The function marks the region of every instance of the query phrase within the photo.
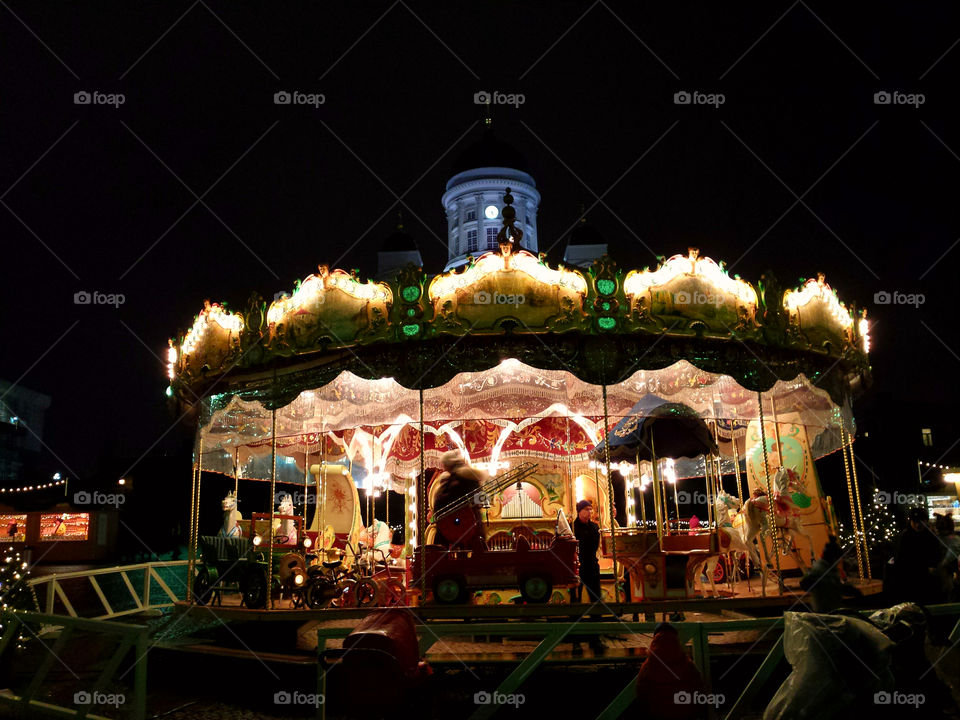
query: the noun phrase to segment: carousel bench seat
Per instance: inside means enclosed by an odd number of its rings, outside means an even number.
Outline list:
[[[247,555],[251,546],[249,538],[240,537],[200,536],[199,541],[201,556],[205,563],[232,563]]]

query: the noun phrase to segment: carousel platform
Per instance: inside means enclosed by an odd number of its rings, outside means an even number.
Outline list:
[[[766,597],[761,595],[759,579],[752,579],[749,588],[745,581],[734,583],[732,591],[727,584],[717,586],[718,596],[639,602],[605,602],[602,607],[592,612],[589,604],[553,604],[531,605],[519,604],[409,605],[409,610],[422,620],[499,620],[540,618],[547,619],[561,619],[599,613],[598,620],[615,621],[619,617],[644,616],[698,612],[712,613],[729,612],[749,613],[753,617],[775,615],[789,609],[809,610],[809,594],[799,589],[796,578],[787,578],[784,593],[778,593],[775,582],[768,580]],[[221,603],[201,606],[181,601],[175,604],[175,613],[186,613],[198,618],[209,618],[211,613],[223,621],[256,622],[298,622],[360,619],[376,608],[330,608],[314,610],[293,607],[291,601],[284,599],[276,601],[273,608],[251,609],[243,607],[238,595],[225,595]],[[851,581],[864,594],[865,602],[882,591],[882,582],[878,580]]]

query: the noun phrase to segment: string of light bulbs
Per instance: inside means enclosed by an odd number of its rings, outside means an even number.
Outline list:
[[[67,482],[64,478],[63,480],[49,482],[44,484],[31,485],[27,486],[12,488],[6,488],[0,487],[0,493],[19,493],[31,491],[40,490],[63,485]]]

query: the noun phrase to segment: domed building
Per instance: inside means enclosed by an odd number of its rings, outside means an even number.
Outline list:
[[[497,235],[503,225],[500,210],[504,194],[508,186],[513,197],[517,218],[516,226],[524,233],[519,247],[537,255],[538,249],[537,214],[540,198],[534,179],[529,173],[527,162],[521,153],[495,135],[491,124],[488,119],[481,138],[462,152],[455,161],[442,200],[448,223],[448,259],[445,271],[466,265],[467,257],[497,250]]]
[[[421,254],[414,238],[404,230],[402,215],[398,215],[398,222],[396,231],[383,240],[378,253],[376,278],[381,281],[393,278],[403,267],[410,263],[420,268],[423,264]]]

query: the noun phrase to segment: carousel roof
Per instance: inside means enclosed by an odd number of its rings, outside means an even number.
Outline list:
[[[169,342],[168,371],[172,394],[189,406],[200,397],[217,394],[262,402],[265,407],[285,407],[307,390],[333,386],[343,373],[409,390],[442,387],[461,373],[484,373],[507,359],[518,359],[542,373],[563,372],[588,385],[615,385],[631,380],[637,372],[666,369],[682,361],[705,375],[724,376],[742,391],[756,392],[798,383],[842,407],[870,381],[866,312],[844,305],[822,275],[784,291],[770,274],[755,284],[729,274],[721,265],[693,250],[659,262],[658,268],[624,271],[608,256],[598,259],[586,272],[548,265],[544,258],[507,248],[470,259],[465,267],[428,278],[420,267],[408,266],[389,282],[362,281],[354,274],[324,266],[298,284],[293,294],[268,304],[255,294],[238,313],[208,302],[185,334]]]

